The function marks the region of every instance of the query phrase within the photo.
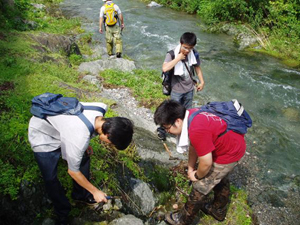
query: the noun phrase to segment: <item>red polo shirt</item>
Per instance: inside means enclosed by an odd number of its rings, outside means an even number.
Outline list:
[[[225,121],[218,117],[210,113],[204,112],[195,116],[191,123],[188,131],[191,144],[195,149],[198,156],[203,156],[211,152],[213,157],[213,161],[220,164],[227,164],[235,162],[241,159],[245,153],[246,149],[246,145],[243,134],[239,134],[232,131],[229,131],[220,137],[217,137],[221,134],[227,129],[227,125]],[[189,109],[190,115],[198,109]]]

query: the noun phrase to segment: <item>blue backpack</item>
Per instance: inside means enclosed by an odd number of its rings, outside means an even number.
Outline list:
[[[221,136],[230,130],[240,134],[244,134],[247,133],[247,129],[251,127],[252,126],[252,122],[251,118],[248,113],[244,110],[244,108],[238,101],[234,99],[234,100],[226,102],[211,102],[199,108],[196,112],[192,113],[188,120],[188,126],[189,128],[192,121],[195,116],[202,112],[208,112],[213,114],[219,117],[225,121],[226,121],[227,125],[227,130],[219,136]]]
[[[102,108],[97,106],[83,106],[76,98],[72,97],[64,97],[60,94],[46,93],[36,96],[32,100],[32,105],[30,111],[34,116],[47,120],[46,118],[47,116],[64,115],[77,115],[86,125],[90,132],[91,137],[94,132],[94,128],[92,124],[83,114],[83,110],[93,110],[97,111],[102,112],[104,117],[106,111]]]

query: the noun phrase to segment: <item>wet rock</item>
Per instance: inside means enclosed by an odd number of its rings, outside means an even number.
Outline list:
[[[130,184],[131,192],[129,195],[132,201],[129,201],[128,204],[131,208],[133,210],[133,214],[137,216],[145,216],[149,215],[152,211],[155,205],[155,200],[152,192],[148,184],[140,180],[133,178],[130,179]]]
[[[152,2],[148,4],[147,7],[161,7],[163,6],[159,4],[154,1],[150,1]]]
[[[132,61],[121,58],[114,58],[112,59],[103,59],[90,62],[87,62],[81,63],[78,69],[81,72],[88,72],[94,75],[97,75],[100,74],[98,73],[107,69],[111,69],[118,70],[126,72],[130,72],[135,69],[136,69],[135,63]]]
[[[126,215],[120,218],[116,219],[109,223],[109,225],[142,225],[144,224],[142,220],[135,217],[135,216],[128,214],[130,215]]]

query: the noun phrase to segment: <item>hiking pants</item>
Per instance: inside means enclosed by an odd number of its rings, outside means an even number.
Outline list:
[[[118,53],[122,53],[122,45],[121,30],[119,26],[117,25],[113,25],[115,26],[106,26],[106,33],[105,38],[106,36],[106,41],[107,51],[108,55],[112,55],[113,53],[113,46],[115,43],[116,51],[114,52]]]
[[[204,204],[207,203],[208,195],[213,189],[214,193],[213,207],[220,208],[224,207],[228,204],[229,200],[230,192],[230,183],[228,177],[228,175],[239,162],[235,162],[230,164],[220,164],[214,163],[211,169],[207,175],[203,179],[193,182],[193,187],[191,192],[185,205],[180,212],[180,218],[181,224],[185,225],[192,224],[195,217],[201,208],[204,207]]]
[[[65,191],[58,179],[57,174],[57,167],[61,153],[60,148],[55,151],[49,152],[34,152],[34,155],[39,167],[43,177],[45,184],[46,190],[50,199],[53,203],[55,212],[60,220],[67,219],[69,213],[71,209],[71,206],[65,194]],[[87,190],[83,188],[73,180],[73,185],[72,198],[77,199],[86,199],[90,194]],[[85,153],[80,166],[80,170],[87,179],[89,179],[90,163],[90,157]]]
[[[171,94],[171,99],[177,101],[187,109],[193,108],[192,107],[194,92],[194,90],[192,90],[186,93],[179,93],[172,91]]]

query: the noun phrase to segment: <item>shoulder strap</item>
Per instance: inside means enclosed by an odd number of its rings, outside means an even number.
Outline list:
[[[89,121],[83,113],[79,114],[78,116],[85,124],[90,132],[90,136],[92,136],[94,132],[94,127],[90,121]],[[97,111],[102,112],[103,116],[104,116],[106,112],[102,107],[94,106],[83,106],[84,108],[84,110],[93,110]]]
[[[198,108],[200,109],[196,111],[191,114],[188,120],[188,128],[189,128],[191,123],[195,116],[202,112],[205,112],[205,110],[204,110],[200,108]],[[218,138],[222,136],[227,133],[227,130],[225,130],[225,131],[218,135]]]
[[[188,128],[189,128],[191,123],[195,116],[202,112],[201,108],[198,108],[200,109],[192,113],[188,119]]]
[[[171,55],[172,61],[175,57],[175,55],[174,50],[171,50],[166,53],[169,53]]]

